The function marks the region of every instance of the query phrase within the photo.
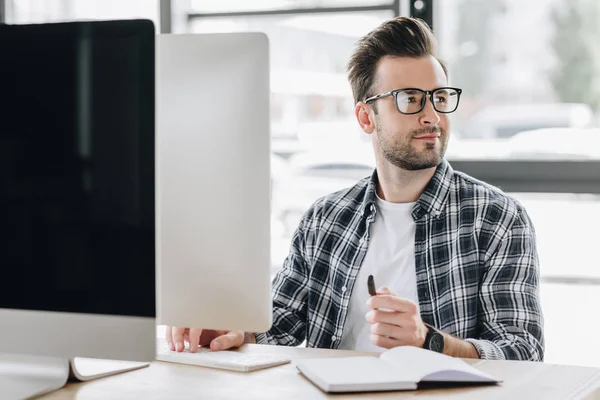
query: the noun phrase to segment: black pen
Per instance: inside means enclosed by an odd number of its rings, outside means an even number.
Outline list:
[[[370,296],[374,296],[377,294],[373,275],[369,275],[368,278],[368,289]]]

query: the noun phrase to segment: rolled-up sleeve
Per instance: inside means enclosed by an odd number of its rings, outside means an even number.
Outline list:
[[[478,324],[479,338],[466,340],[474,345],[482,359],[501,359],[543,361],[544,355],[543,313],[541,308],[539,290],[540,274],[535,233],[531,220],[524,210],[520,209],[512,224],[505,234],[496,250],[487,261],[480,286],[478,302]]]

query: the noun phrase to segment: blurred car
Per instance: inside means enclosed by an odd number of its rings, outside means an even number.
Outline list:
[[[288,175],[279,177],[273,184],[273,215],[283,224],[285,235],[291,235],[297,227],[302,216],[317,199],[326,195],[354,185],[361,179],[371,175],[375,167],[375,160],[370,147],[365,146],[360,148],[346,149],[342,152],[333,152],[317,151],[302,153],[290,157]]]
[[[547,104],[508,104],[487,106],[472,116],[463,130],[463,139],[504,139],[509,138],[520,132],[538,129],[549,128],[589,128],[593,122],[593,113],[589,105],[577,103],[549,103]]]
[[[538,129],[521,132],[513,136],[508,142],[508,158],[512,159],[531,160],[600,160],[600,129],[594,128],[583,129],[573,128],[549,128],[547,129]]]

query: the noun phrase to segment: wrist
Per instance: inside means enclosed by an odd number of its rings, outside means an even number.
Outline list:
[[[421,346],[425,349],[440,353],[444,353],[448,346],[448,343],[446,343],[446,338],[444,334],[430,325],[424,324],[427,330],[423,346]]]
[[[257,343],[255,333],[249,332],[245,332],[244,335],[244,343],[255,344]]]
[[[425,348],[427,336],[429,332],[429,326],[423,323],[421,324],[420,333],[419,331],[416,347],[423,348]]]

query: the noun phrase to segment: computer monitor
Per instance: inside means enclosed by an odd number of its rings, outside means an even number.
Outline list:
[[[118,360],[149,361],[155,357],[155,165],[154,142],[155,120],[155,27],[149,20],[132,20],[28,25],[0,25],[0,298],[0,361],[0,385],[3,396],[21,398],[36,395],[63,386],[69,373],[67,358],[84,357]],[[118,363],[117,368],[131,368],[131,364]],[[37,364],[45,368],[28,368],[27,364]],[[100,366],[101,375],[112,372]]]
[[[272,325],[272,307],[270,273],[270,198],[269,47],[267,37],[261,33],[158,35],[157,40],[157,245],[158,262],[157,321],[163,325],[257,332],[267,331]]]

